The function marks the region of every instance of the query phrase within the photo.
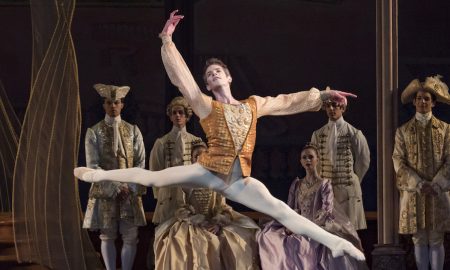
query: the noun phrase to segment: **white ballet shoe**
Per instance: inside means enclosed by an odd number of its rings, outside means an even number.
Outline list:
[[[97,170],[91,168],[83,167],[78,167],[74,169],[74,175],[79,179],[86,182],[97,182],[99,181],[95,181],[95,180],[94,176]]]
[[[338,242],[339,243],[332,248],[331,249],[333,258],[334,257],[338,257],[344,255],[344,253],[356,259],[356,260],[363,261],[365,260],[365,256],[363,252],[362,252],[354,246],[354,245],[347,241],[342,239],[342,240]]]

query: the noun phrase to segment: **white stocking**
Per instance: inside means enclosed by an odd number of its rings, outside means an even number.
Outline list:
[[[433,245],[429,247],[429,256],[431,264],[431,269],[434,270],[442,270],[444,265],[445,253],[444,247],[443,244],[439,244],[441,245]]]
[[[102,240],[101,243],[101,251],[104,262],[107,270],[116,270],[116,251],[115,242],[112,238],[108,240]]]
[[[249,177],[239,180],[231,184],[230,187],[222,192],[227,198],[240,203],[248,207],[273,217],[291,231],[295,233],[307,236],[331,249],[333,256],[341,256],[344,252],[358,260],[364,260],[364,254],[349,242],[324,230],[316,224],[292,210],[288,205],[272,196],[266,187],[259,180]]]
[[[415,245],[414,247],[415,253],[416,265],[418,270],[428,270],[429,268],[429,254],[428,245]]]
[[[121,254],[121,265],[122,265],[121,269],[124,270],[131,270],[133,266],[134,259],[136,254],[137,247],[134,243],[134,245],[132,245],[124,243],[122,247]]]
[[[74,175],[81,180],[88,182],[112,181],[116,181],[128,183],[135,183],[147,186],[161,187],[175,185],[180,185],[184,187],[207,187],[216,190],[220,190],[225,189],[227,185],[218,177],[197,163],[196,164],[172,167],[159,171],[151,171],[140,168],[134,168],[110,170],[106,171],[102,170],[97,170],[84,167],[79,167],[74,169]]]

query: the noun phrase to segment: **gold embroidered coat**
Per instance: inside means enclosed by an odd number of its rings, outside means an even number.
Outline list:
[[[429,228],[432,230],[445,231],[450,231],[450,196],[449,192],[450,186],[450,128],[448,124],[438,119],[433,116],[426,126],[422,127],[418,121],[414,118],[397,129],[395,137],[395,146],[393,154],[394,169],[397,175],[397,187],[400,192],[400,204],[399,233],[404,234],[412,234],[416,233],[418,229]],[[443,192],[437,196],[423,195],[418,192],[418,184],[423,181],[427,181],[437,184]]]
[[[145,168],[145,150],[142,136],[140,131],[136,125],[132,125],[122,120],[119,125],[119,132],[125,152],[125,156],[118,153],[117,156],[113,153],[113,127],[106,124],[105,120],[103,120],[87,130],[85,141],[86,157],[86,163],[89,168],[109,170],[136,167]],[[111,228],[113,223],[121,219],[126,219],[130,220],[137,226],[144,226],[146,223],[141,197],[146,191],[146,187],[135,184],[127,184],[132,194],[126,200],[121,201],[117,198],[118,190],[123,183],[111,181],[106,181],[92,184],[89,193],[89,199],[82,228],[95,229],[104,229]]]

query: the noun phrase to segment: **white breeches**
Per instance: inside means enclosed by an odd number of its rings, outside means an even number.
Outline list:
[[[138,227],[131,222],[126,220],[121,220],[115,224],[112,228],[108,229],[100,229],[101,233],[99,237],[102,241],[110,240],[114,240],[117,238],[117,234],[118,228],[122,238],[124,244],[135,245],[138,243]]]

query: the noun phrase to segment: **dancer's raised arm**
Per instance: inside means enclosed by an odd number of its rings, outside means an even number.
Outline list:
[[[184,16],[180,15],[176,15],[177,9],[171,13],[171,14],[164,27],[160,35],[163,44],[161,48],[161,52],[162,60],[168,75],[171,81],[180,91],[192,107],[195,114],[201,119],[205,118],[211,112],[211,97],[204,95],[195,81],[190,71],[181,55],[172,41],[172,35],[177,25]]]

